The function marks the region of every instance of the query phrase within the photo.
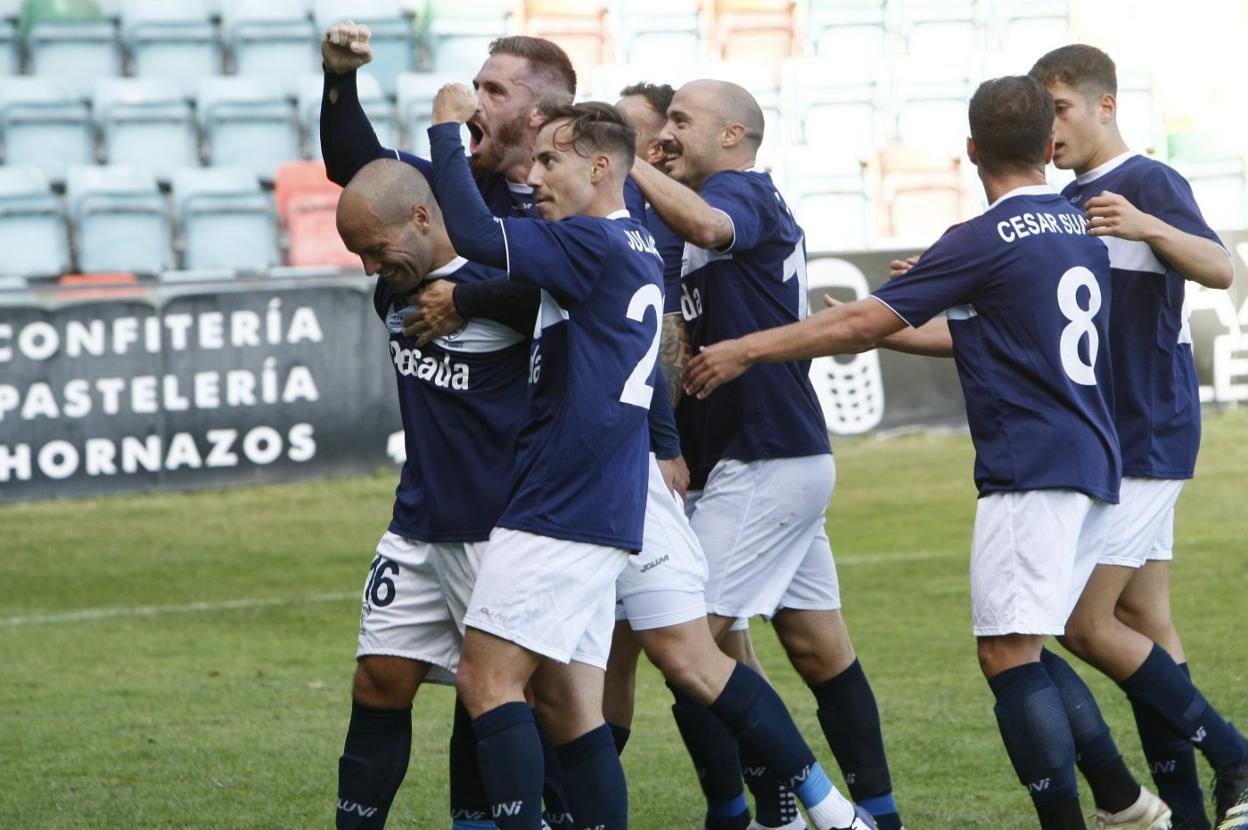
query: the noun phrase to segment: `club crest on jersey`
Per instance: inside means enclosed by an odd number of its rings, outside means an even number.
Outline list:
[[[467,363],[453,362],[447,354],[439,358],[435,356],[423,354],[420,349],[405,349],[396,340],[390,340],[390,349],[396,370],[405,377],[413,377],[431,383],[440,388],[449,388],[457,390],[467,390],[469,386],[469,367]]]

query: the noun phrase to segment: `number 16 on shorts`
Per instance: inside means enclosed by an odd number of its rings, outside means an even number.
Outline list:
[[[369,569],[369,575],[365,583],[362,605],[363,609],[362,613],[365,617],[374,607],[384,607],[392,603],[395,597],[395,585],[390,576],[398,576],[400,568],[396,563],[379,555],[374,557]]]

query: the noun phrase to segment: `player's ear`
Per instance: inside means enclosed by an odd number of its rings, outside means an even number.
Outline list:
[[[432,223],[432,216],[427,206],[417,203],[412,206],[411,215],[411,220],[420,232],[427,233]]]
[[[721,141],[721,145],[724,149],[728,149],[738,146],[746,135],[746,129],[744,125],[739,123],[729,123],[723,130]]]
[[[1049,137],[1046,148],[1045,157],[1044,161],[1046,165],[1052,162],[1055,152],[1055,135],[1051,134]]]
[[[977,157],[974,141],[971,137],[966,137],[966,150],[967,156],[971,163],[978,167],[979,163]]]
[[[590,175],[591,183],[597,184],[611,173],[611,160],[608,154],[599,152],[595,154],[591,161],[591,166]]]
[[[1103,123],[1114,120],[1116,113],[1116,99],[1114,95],[1110,93],[1105,93],[1100,98],[1098,104],[1098,112]]]
[[[647,143],[644,157],[646,161],[655,166],[664,159],[665,155],[662,142],[656,138]]]

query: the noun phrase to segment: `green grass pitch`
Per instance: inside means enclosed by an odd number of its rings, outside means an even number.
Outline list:
[[[371,477],[229,491],[0,506],[0,828],[309,828],[332,826],[336,765],[347,720],[360,587],[389,510],[396,475],[391,471]],[[836,442],[840,477],[827,521],[841,573],[846,619],[880,703],[899,802],[909,830],[1034,828],[1027,797],[1013,776],[996,731],[989,691],[978,673],[969,626],[967,562],[974,498],[968,437],[924,435]],[[1243,637],[1248,591],[1248,477],[1248,413],[1209,416],[1198,475],[1180,500],[1173,601],[1196,679],[1222,712],[1248,726],[1248,648]],[[638,687],[638,715],[624,761],[630,784],[632,826],[641,830],[700,827],[701,796],[668,711],[669,698],[656,672],[645,666]],[[426,688],[416,698],[413,760],[390,821],[393,827],[447,828],[445,760],[451,699],[447,689]],[[767,626],[756,621],[752,631],[760,656],[828,770],[836,770],[816,723],[812,698],[790,669]],[[1127,705],[1111,683],[1084,670],[1134,770],[1144,769]]]

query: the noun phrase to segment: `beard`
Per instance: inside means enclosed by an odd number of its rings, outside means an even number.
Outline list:
[[[511,151],[522,146],[525,139],[525,130],[529,119],[526,115],[518,117],[499,126],[497,130],[491,132],[489,145],[486,151],[477,153],[471,156],[470,165],[474,173],[480,175],[497,172],[502,172],[499,168],[503,165]]]

